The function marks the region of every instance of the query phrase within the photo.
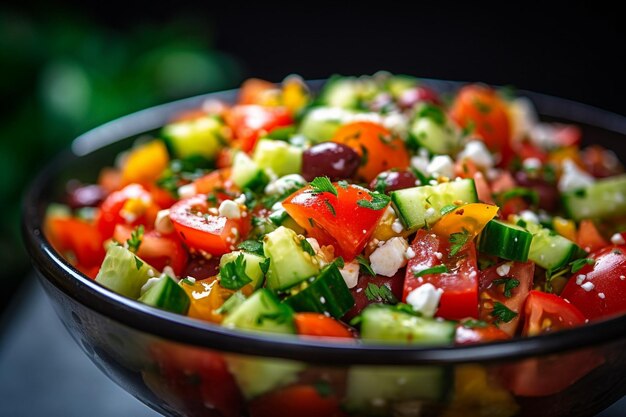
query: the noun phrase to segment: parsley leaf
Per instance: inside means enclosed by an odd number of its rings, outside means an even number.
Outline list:
[[[387,207],[387,206],[391,200],[389,196],[382,194],[378,192],[371,192],[368,194],[372,197],[371,201],[364,199],[357,200],[357,204],[358,206],[378,211],[383,209]]]
[[[451,205],[447,205],[441,208],[440,213],[443,216],[455,210],[458,206],[457,206],[453,204],[449,204]]]
[[[369,155],[368,150],[365,146],[361,145],[360,145],[362,152],[360,164],[360,166],[366,166],[369,160]]]
[[[308,253],[309,255],[314,256],[315,254],[315,252],[313,248],[309,242],[305,239],[302,239],[300,242],[302,248],[304,252]]]
[[[347,189],[349,185],[349,183],[345,180],[340,180],[339,182],[338,180],[338,185],[343,189]]]
[[[355,259],[357,261],[360,266],[361,271],[367,274],[372,276],[376,276],[376,274],[371,267],[369,260],[362,255],[358,255]]]
[[[440,107],[434,105],[428,104],[424,104],[417,113],[418,118],[427,118],[431,120],[440,126],[444,126],[446,121],[446,115]]]
[[[331,203],[330,203],[328,199],[325,199],[324,202],[327,207],[333,216],[336,216],[336,212],[334,208]]]
[[[570,263],[571,267],[571,273],[575,273],[581,270],[584,266],[589,265],[593,265],[595,264],[595,260],[591,258],[582,258],[584,259],[579,259],[574,261]]]
[[[392,304],[397,304],[398,300],[388,287],[384,284],[379,286],[373,283],[369,283],[365,290],[365,295],[369,301],[377,301]]]
[[[134,258],[135,264],[137,270],[140,270],[141,268],[144,264],[144,262],[139,259],[139,258],[135,256]]]
[[[379,193],[384,194],[386,190],[387,187],[386,176],[381,176],[379,175],[376,179],[374,190]]]
[[[452,233],[449,238],[451,244],[450,249],[450,256],[455,256],[465,245],[470,239],[470,234],[467,229],[463,228],[462,232]]]
[[[514,278],[511,278],[506,277],[502,278],[496,279],[492,281],[493,284],[498,285],[504,284],[503,293],[505,297],[510,298],[512,295],[512,290],[520,285],[520,281]]]
[[[136,253],[141,245],[144,233],[144,225],[140,225],[131,232],[131,237],[127,241],[128,248],[131,252]]]
[[[324,176],[325,177],[317,177],[313,179],[310,183],[310,185],[314,193],[319,193],[328,192],[336,196],[338,196],[337,190],[333,185],[328,177]]]
[[[418,271],[413,272],[413,273],[415,277],[419,277],[430,274],[445,273],[449,272],[446,266],[446,265],[441,264],[435,266]]]
[[[264,256],[263,245],[261,242],[254,240],[248,240],[241,242],[236,248],[241,249],[247,252],[255,254],[260,256]]]
[[[227,263],[221,267],[219,272],[220,278],[220,284],[225,288],[233,290],[237,290],[249,283],[253,280],[245,273],[246,265],[246,261],[243,254],[239,254],[235,260]]]
[[[507,323],[514,319],[518,314],[507,307],[502,303],[495,301],[493,309],[490,314],[494,319],[494,323],[502,322]]]

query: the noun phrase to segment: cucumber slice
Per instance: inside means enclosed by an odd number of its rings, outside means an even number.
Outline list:
[[[218,118],[211,116],[205,116],[189,121],[178,122],[166,125],[161,132],[164,138],[169,141],[178,157],[184,158],[195,155],[200,155],[208,159],[214,159],[218,152],[226,143],[222,135],[223,124]]]
[[[238,152],[234,157],[233,162],[231,178],[234,183],[241,189],[247,188],[252,189],[256,189],[264,187],[268,183],[268,178],[264,171],[244,152]]]
[[[533,235],[523,228],[514,224],[508,223],[498,220],[490,220],[481,233],[478,240],[478,251],[508,260],[524,262],[528,259],[528,255],[530,250]]]
[[[280,209],[272,212],[268,217],[271,222],[277,226],[284,226],[294,231],[299,234],[304,234],[305,230],[295,222],[291,216],[287,213],[285,209]]]
[[[621,175],[616,177],[601,179],[595,183],[585,188],[579,190],[563,193],[562,198],[563,205],[568,215],[576,221],[589,218],[594,219],[599,219],[615,217],[626,215],[626,175]]]
[[[186,314],[190,305],[190,301],[188,296],[185,291],[178,284],[175,280],[165,274],[138,299],[142,303],[168,311],[180,314]]]
[[[345,77],[337,75],[333,75],[325,84],[319,96],[319,102],[330,107],[353,109],[358,107],[360,101],[361,91],[359,80],[355,77]]]
[[[471,203],[479,202],[473,178],[444,183],[441,183],[434,186],[426,185],[391,192],[391,199],[395,210],[404,226],[407,230],[414,231],[422,227],[426,224],[430,225],[437,221],[442,216],[440,211],[443,207],[456,203],[454,202]]]
[[[267,258],[247,252],[239,251],[234,251],[223,255],[220,259],[220,268],[230,262],[234,262],[239,255],[243,255],[245,264],[246,262],[245,271],[246,275],[252,279],[251,285],[256,289],[260,288],[263,284],[265,275],[263,272],[262,265],[265,264]]]
[[[222,323],[226,327],[248,330],[284,334],[295,334],[295,326],[293,322],[293,312],[290,307],[281,303],[268,289],[262,288],[253,293],[250,297],[228,314]]]
[[[307,112],[302,121],[299,128],[299,133],[304,136],[309,140],[315,143],[327,141],[331,139],[347,117],[351,116],[353,112],[344,109],[325,107],[314,108]]]
[[[149,278],[158,275],[158,271],[140,259],[133,253],[124,247],[117,245],[111,245],[107,250],[105,258],[97,275],[95,281],[120,294],[133,299],[138,299],[140,296],[140,290]]]
[[[406,91],[418,86],[419,82],[417,78],[411,76],[405,75],[393,75],[385,81],[385,88],[394,98],[398,98]]]
[[[428,345],[441,344],[451,344],[454,340],[456,326],[454,322],[442,320],[430,319],[416,316],[406,312],[400,311],[393,307],[380,304],[373,304],[364,309],[361,315],[361,336],[364,341],[380,341],[393,344]]]
[[[517,216],[513,216],[513,220],[518,226],[525,227],[533,236],[530,247],[528,258],[540,266],[548,270],[556,270],[566,265],[572,260],[586,253],[577,244],[549,229],[545,228],[538,224],[531,222],[524,221]]]
[[[253,160],[260,168],[271,169],[276,175],[281,176],[292,174],[300,174],[302,167],[302,159],[303,149],[289,144],[285,142],[271,139],[260,139],[256,145],[253,156]]]
[[[341,274],[335,263],[331,263],[322,270],[318,277],[307,280],[302,283],[291,290],[292,294],[283,301],[296,311],[318,312],[331,315],[336,318],[340,318],[349,310],[354,306],[354,299]]]
[[[460,147],[460,138],[447,123],[447,116],[439,107],[427,104],[421,107],[417,112],[417,116],[411,123],[409,130],[409,134],[418,144],[434,154],[444,154],[451,155],[457,151]]]
[[[283,226],[281,226],[264,236],[264,255],[270,259],[270,265],[266,275],[267,283],[267,287],[273,291],[277,291],[286,289],[295,285],[306,279],[318,274],[320,270],[319,264],[317,260],[303,250],[301,243],[302,238],[293,231]]]

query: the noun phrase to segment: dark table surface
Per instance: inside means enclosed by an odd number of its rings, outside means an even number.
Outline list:
[[[30,276],[16,295],[13,303],[4,314],[0,326],[0,416],[13,417],[32,416],[63,417],[154,416],[158,415],[112,382],[95,367],[73,341],[56,316],[40,285]],[[626,417],[626,397],[596,417]]]

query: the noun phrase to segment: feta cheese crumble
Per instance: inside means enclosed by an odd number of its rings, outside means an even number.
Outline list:
[[[225,217],[229,219],[237,219],[241,218],[241,212],[238,204],[231,200],[224,200],[220,205],[218,211],[219,215]]]
[[[413,307],[413,310],[420,313],[425,317],[433,317],[438,307],[443,290],[435,288],[432,284],[426,283],[412,291],[407,295],[406,302]]]
[[[406,265],[407,261],[405,255],[406,251],[409,246],[406,239],[399,237],[393,237],[385,242],[382,246],[378,247],[370,256],[370,262],[373,271],[377,274],[390,277],[396,274],[400,268]]]
[[[437,176],[444,176],[450,178],[454,177],[454,163],[450,156],[446,155],[436,155],[430,162],[427,167],[427,170],[430,175]]]
[[[458,155],[459,160],[466,158],[472,161],[480,167],[485,168],[491,168],[494,164],[494,160],[492,155],[483,142],[478,140],[474,140],[467,143],[462,151]]]
[[[344,264],[344,267],[339,270],[348,288],[353,288],[357,286],[359,276],[360,266],[357,261],[354,261]]]
[[[594,178],[590,175],[581,169],[570,159],[564,159],[562,166],[563,172],[558,183],[558,188],[560,192],[572,191],[577,189],[584,188],[594,183]]]

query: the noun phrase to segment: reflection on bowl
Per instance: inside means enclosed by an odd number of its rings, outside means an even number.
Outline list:
[[[74,143],[73,151],[61,155],[42,172],[25,198],[23,225],[25,240],[44,287],[62,321],[72,336],[99,369],[140,400],[159,412],[170,415],[229,416],[342,416],[346,415],[403,416],[580,416],[593,414],[607,407],[626,393],[626,328],[626,317],[620,317],[557,333],[490,344],[459,347],[420,348],[359,345],[241,333],[155,309],[115,294],[79,273],[54,251],[42,233],[43,215],[48,204],[58,199],[68,179],[94,180],[99,168],[110,164],[119,151],[126,148],[135,136],[159,128],[176,112],[196,107],[207,98],[232,100],[237,92],[229,91],[189,99],[146,110],[107,124],[84,135]],[[626,118],[576,103],[526,92],[545,117],[578,123],[583,127],[584,135],[626,157],[622,134],[626,133]],[[442,91],[452,90],[458,84],[441,81],[430,81],[433,87]]]

